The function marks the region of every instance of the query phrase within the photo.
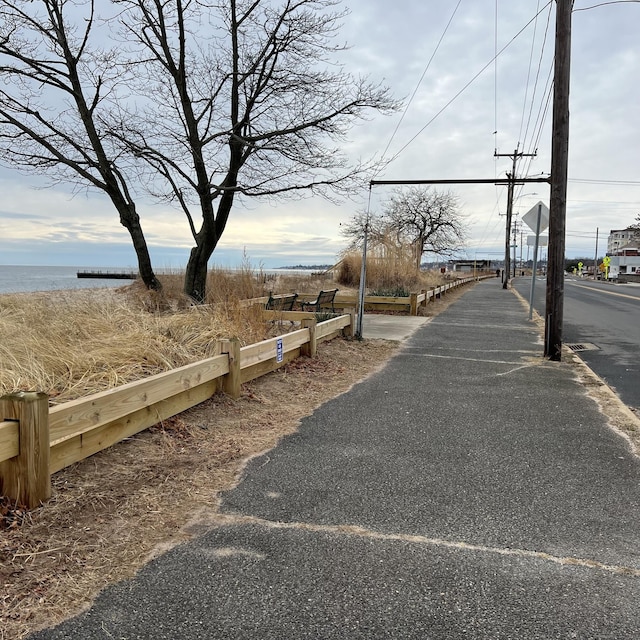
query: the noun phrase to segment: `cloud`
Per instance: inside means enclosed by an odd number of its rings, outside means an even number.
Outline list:
[[[535,14],[535,3],[498,3],[497,48],[509,47],[492,63],[496,47],[494,0],[463,2],[451,20],[456,3],[445,0],[389,4],[386,0],[351,0],[340,37],[351,44],[344,61],[348,69],[388,84],[396,96],[413,99],[404,116],[376,117],[352,129],[345,147],[354,159],[382,154],[389,144],[388,158],[398,155],[376,179],[493,178],[511,170],[511,158],[494,158],[494,152],[537,151],[537,157],[518,163],[519,176],[550,171],[551,112],[545,112],[544,88],[552,65],[555,2],[511,42]],[[586,11],[574,11],[590,5],[584,0],[575,0],[573,19],[570,152],[567,221],[567,255],[592,255],[597,228],[601,239],[610,229],[628,226],[640,210],[640,185],[601,181],[637,181],[640,122],[635,114],[640,100],[640,57],[637,46],[638,3],[609,5]],[[68,259],[67,264],[135,263],[129,237],[107,199],[96,193],[72,195],[67,188],[32,189],[44,185],[40,179],[4,169],[0,171],[0,263],[32,261],[37,264]],[[339,227],[370,201],[373,210],[382,208],[392,189],[378,186],[338,206],[316,197],[276,204],[255,201],[234,209],[212,262],[229,266],[238,265],[245,249],[251,258],[272,266],[294,263],[333,262],[346,243]],[[506,188],[492,185],[452,185],[440,188],[457,192],[468,221],[468,256],[499,258],[504,246]],[[165,206],[142,201],[138,208],[154,261],[184,264],[193,240],[183,214]],[[539,200],[548,201],[548,186],[525,185],[514,209],[522,215]]]

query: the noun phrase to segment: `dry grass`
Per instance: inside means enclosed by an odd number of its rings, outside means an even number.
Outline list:
[[[12,295],[0,297],[0,394],[22,389],[45,391],[57,403],[116,386],[192,362],[213,355],[217,338],[237,336],[247,344],[265,339],[266,328],[256,313],[238,308],[217,306],[193,310],[187,309],[170,313],[151,313],[133,299],[139,295],[134,289],[118,291],[76,291],[59,294]]]
[[[264,295],[268,284],[283,293],[289,285],[267,280],[263,274],[244,271],[233,273],[217,270],[209,275],[209,304],[194,308],[181,292],[181,275],[162,276],[164,290],[162,294],[147,291],[138,283],[120,289],[80,290],[52,293],[0,295],[0,394],[23,390],[38,390],[48,394],[53,404],[84,396],[203,359],[214,354],[217,339],[237,337],[243,345],[259,342],[284,329],[263,323],[258,308],[242,308],[240,300]],[[313,290],[319,283],[328,286],[327,282],[312,278],[299,277],[295,284]]]
[[[417,291],[433,286],[439,286],[445,282],[441,273],[434,271],[416,271],[414,260],[406,254],[375,255],[367,256],[367,273],[366,282],[368,291],[393,292],[402,290],[406,292]],[[355,288],[359,286],[362,258],[360,253],[347,253],[343,257],[338,267],[336,279],[341,285]]]

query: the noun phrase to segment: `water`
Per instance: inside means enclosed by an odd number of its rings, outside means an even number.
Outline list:
[[[0,293],[11,293],[76,289],[114,287],[120,287],[131,283],[131,280],[95,279],[77,279],[77,270],[90,270],[85,268],[61,266],[24,266],[0,265]],[[107,269],[112,272],[118,269]]]
[[[94,288],[102,288],[109,287],[113,288],[125,286],[131,284],[132,280],[104,279],[77,279],[77,271],[102,270],[82,267],[54,266],[49,267],[37,266],[24,266],[0,265],[0,293],[11,293]],[[263,273],[290,273],[309,274],[309,270],[287,269],[263,269]],[[101,269],[107,271],[118,272],[117,268]],[[129,272],[131,268],[123,268],[122,271]]]

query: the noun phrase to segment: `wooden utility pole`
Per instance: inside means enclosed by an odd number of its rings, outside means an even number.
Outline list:
[[[516,149],[512,154],[499,154],[494,151],[494,157],[510,157],[513,161],[512,174],[507,173],[508,183],[507,205],[506,218],[505,243],[504,276],[503,274],[503,288],[507,289],[510,276],[511,265],[510,264],[510,254],[511,232],[514,193],[516,183],[522,182],[516,180],[516,167],[518,159],[524,157],[535,157],[537,153],[527,154],[520,152]]]
[[[548,263],[546,297],[545,328],[545,356],[554,361],[561,361],[564,290],[565,238],[566,224],[566,205],[568,165],[569,118],[570,61],[571,45],[571,17],[573,0],[557,0],[556,25],[552,132],[551,183],[549,226]]]

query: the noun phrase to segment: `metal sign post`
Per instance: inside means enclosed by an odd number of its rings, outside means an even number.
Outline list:
[[[532,319],[536,279],[537,273],[537,262],[540,233],[548,227],[549,217],[549,209],[540,201],[521,218],[535,233],[535,238],[533,262],[532,278],[530,292],[529,320]],[[535,215],[535,224],[533,222]]]

